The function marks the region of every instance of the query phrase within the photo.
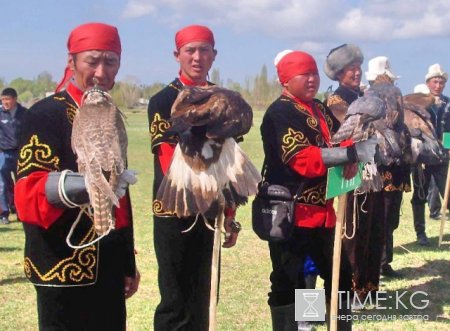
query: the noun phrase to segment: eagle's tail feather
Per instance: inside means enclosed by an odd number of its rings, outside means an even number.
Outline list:
[[[357,190],[359,192],[377,192],[382,190],[383,186],[383,181],[381,176],[377,169],[376,164],[366,163],[364,166],[362,173],[362,180],[360,185]]]
[[[158,190],[156,197],[161,202],[163,210],[167,212],[175,212],[178,217],[186,217],[195,215],[199,213],[206,214],[217,201],[222,194],[228,199],[231,195],[233,202],[240,204],[244,203],[249,195],[256,194],[258,184],[261,180],[260,174],[244,153],[233,139],[230,138],[225,140],[223,147],[218,160],[211,163],[208,167],[204,165],[198,169],[188,166],[194,162],[187,162],[178,144],[175,150],[171,165]],[[223,190],[229,190],[229,193],[224,194]]]
[[[95,230],[98,235],[102,235],[106,233],[110,230],[110,226],[114,227],[114,220],[112,214],[112,205],[111,201],[108,197],[103,194],[101,190],[96,187],[92,191],[92,204],[94,211],[94,224]]]
[[[91,172],[89,173],[84,173],[85,179],[86,187],[90,187],[91,185],[95,185],[104,195],[108,197],[115,206],[119,207],[119,202],[117,197],[111,187],[109,182],[105,177],[102,171],[100,166],[94,165],[89,168]]]
[[[225,145],[230,144],[229,148],[223,148],[223,150],[227,152],[228,159],[233,161],[228,164],[227,173],[230,179],[231,184],[235,190],[237,194],[243,197],[247,197],[256,194],[258,184],[261,180],[261,176],[259,172],[240,147],[233,139],[230,139],[225,142]]]

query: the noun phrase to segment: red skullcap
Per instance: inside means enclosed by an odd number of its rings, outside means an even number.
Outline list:
[[[318,70],[317,65],[313,57],[309,54],[304,52],[298,51],[294,51],[287,54],[280,60],[276,66],[278,74],[279,79],[282,84],[286,83],[295,76],[305,74],[312,74],[310,73],[318,74]]]
[[[70,33],[67,44],[67,47],[70,54],[76,54],[85,51],[93,50],[112,51],[116,53],[120,56],[121,54],[121,43],[117,28],[113,26],[101,23],[87,23],[77,27]],[[72,75],[68,67],[66,67],[64,76],[62,80],[58,85],[56,89],[56,92],[60,91],[71,77]]]
[[[74,54],[89,50],[97,50],[112,51],[121,56],[121,43],[117,28],[113,26],[101,23],[88,23],[79,26],[72,31],[67,42],[67,46],[70,54]]]
[[[199,25],[190,25],[180,30],[176,33],[175,38],[176,49],[179,50],[180,48],[188,43],[196,41],[201,41],[210,43],[213,48],[215,44],[213,32],[207,27]]]

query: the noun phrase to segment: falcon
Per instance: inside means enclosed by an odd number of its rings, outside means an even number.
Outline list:
[[[409,130],[411,136],[412,154],[412,163],[434,164],[438,164],[444,161],[447,157],[444,149],[438,138],[436,133],[430,120],[430,114],[428,110],[434,103],[434,98],[431,94],[415,93],[404,95],[403,102],[405,119],[405,123]]]
[[[185,86],[178,95],[171,109],[171,131],[179,137],[179,142],[176,146],[170,167],[157,192],[157,199],[161,201],[163,210],[175,213],[179,218],[201,214],[209,218],[215,218],[219,209],[219,201],[224,201],[227,206],[237,206],[247,202],[247,197],[256,194],[258,184],[261,180],[261,175],[237,143],[236,139],[241,137],[249,131],[252,125],[253,114],[252,110],[239,93],[223,88],[215,86],[203,87],[193,87]]]
[[[113,205],[119,207],[119,200],[115,193],[120,176],[125,171],[127,150],[127,136],[123,116],[119,109],[113,104],[111,96],[107,92],[95,87],[85,92],[82,99],[82,104],[75,116],[73,123],[71,142],[72,148],[77,157],[78,170],[80,174],[84,175],[86,187],[93,210],[93,218],[96,234],[105,236],[114,226],[115,221],[112,211]]]

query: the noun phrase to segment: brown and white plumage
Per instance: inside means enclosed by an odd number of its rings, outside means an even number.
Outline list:
[[[430,115],[428,110],[434,104],[434,98],[431,94],[415,93],[404,95],[403,102],[405,117],[405,123],[409,130],[411,137],[412,151],[413,156],[412,163],[435,164],[443,162],[447,157],[444,149],[438,138],[436,133],[430,120]]]
[[[386,115],[386,103],[381,99],[372,95],[360,97],[350,104],[344,121],[339,129],[332,138],[332,143],[337,144],[345,140],[350,139],[355,143],[363,141],[375,135],[379,138],[380,121],[381,124]],[[377,170],[375,162],[371,162],[364,165],[362,173],[362,183],[359,189],[360,192],[377,191],[381,190],[382,186],[382,180],[380,175]]]
[[[127,136],[122,114],[118,108],[114,105],[109,94],[96,88],[85,91],[81,106],[76,114],[73,122],[72,137],[71,141],[73,151],[77,155],[78,171],[84,175],[86,186],[94,212],[94,219],[95,231],[100,235],[107,233],[114,225],[114,218],[112,212],[113,205],[119,206],[118,198],[114,192],[117,188],[119,178],[125,168],[127,149]]]
[[[365,140],[372,135],[375,134],[374,122],[385,117],[386,115],[386,105],[380,98],[373,96],[363,96],[351,103],[348,109],[344,121],[338,130],[332,138],[332,143],[336,144],[348,139],[352,139],[353,142],[357,142]]]
[[[411,155],[409,139],[406,135],[407,130],[404,124],[404,115],[402,95],[400,89],[390,82],[381,81],[377,81],[365,91],[365,96],[374,96],[383,100],[386,105],[386,116],[373,124],[379,140],[379,153],[382,165],[401,164],[404,160],[409,160]]]
[[[195,215],[200,213],[208,217],[215,217],[217,213],[219,200],[225,199],[226,203],[238,205],[246,202],[248,196],[256,194],[258,184],[261,179],[260,174],[236,142],[235,138],[242,136],[250,130],[253,116],[251,107],[244,100],[239,93],[224,88],[214,87],[184,87],[173,104],[171,114],[172,130],[179,136],[179,142],[174,153],[171,165],[157,192],[157,198],[161,203],[164,210],[176,213],[178,217],[185,217]]]

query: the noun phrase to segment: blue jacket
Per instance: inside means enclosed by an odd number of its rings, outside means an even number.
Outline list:
[[[432,105],[430,110],[431,120],[432,122],[439,140],[442,140],[443,132],[450,132],[450,100],[448,96],[441,95],[440,100],[441,98],[441,103],[439,106],[435,104]]]
[[[17,104],[17,108],[13,116],[11,115],[10,111],[5,110],[4,108],[0,108],[0,150],[14,150],[18,148],[18,137],[20,128],[22,124],[25,113],[27,109],[19,104]]]

